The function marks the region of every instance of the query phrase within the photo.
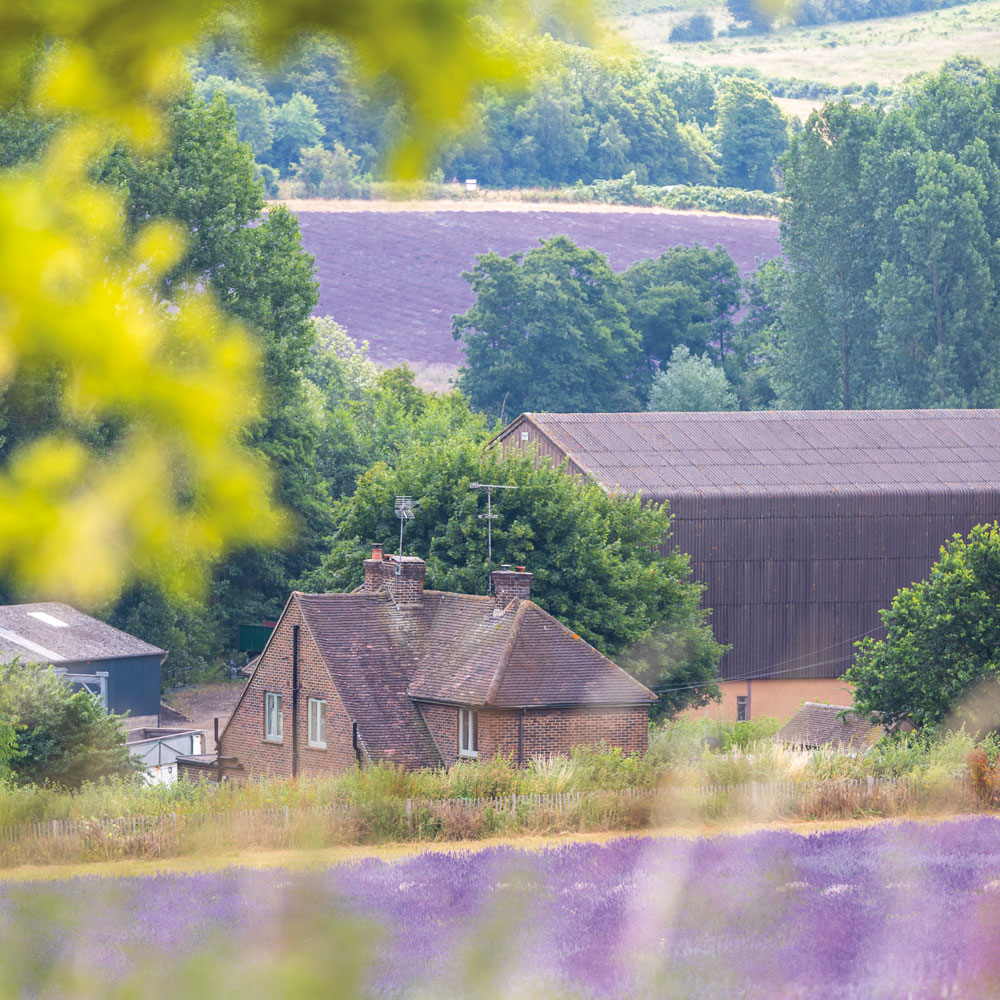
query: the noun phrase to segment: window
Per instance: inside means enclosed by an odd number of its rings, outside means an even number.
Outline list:
[[[737,696],[736,700],[737,704],[737,721],[747,721],[747,696]]]
[[[283,695],[272,692],[265,692],[265,740],[276,742],[282,742],[282,717]]]
[[[459,709],[459,756],[473,758],[478,758],[478,713],[470,709]]]
[[[325,700],[313,698],[308,698],[308,744],[310,747],[326,749],[326,710],[327,704]]]

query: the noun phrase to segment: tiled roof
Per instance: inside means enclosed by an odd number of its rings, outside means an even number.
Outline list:
[[[602,413],[526,413],[501,432],[501,439],[524,420],[534,425],[576,464],[608,488],[640,493],[655,500],[689,492],[695,494],[928,492],[958,489],[994,489],[1000,486],[1000,410],[895,410],[891,411],[806,411]]]
[[[441,764],[417,701],[503,708],[566,706],[647,704],[655,698],[654,694],[530,601],[513,601],[501,615],[495,615],[493,598],[425,591],[420,606],[398,608],[386,595],[354,594],[296,595],[309,630],[317,644],[348,713],[356,720],[367,750],[374,755],[411,767]]]
[[[0,606],[0,658],[8,660],[16,656],[26,661],[58,664],[62,662],[88,662],[133,656],[166,655],[163,650],[64,604],[52,602]]]
[[[776,742],[806,747],[833,746],[865,748],[881,735],[881,729],[866,719],[843,707],[806,701],[795,714],[773,737]]]

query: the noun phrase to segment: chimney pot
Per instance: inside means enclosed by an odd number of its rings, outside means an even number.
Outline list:
[[[381,560],[382,558],[383,547],[381,543],[372,543],[372,551],[371,558],[374,560]]]

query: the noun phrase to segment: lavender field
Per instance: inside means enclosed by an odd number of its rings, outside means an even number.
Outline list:
[[[778,220],[695,213],[652,211],[532,210],[516,211],[296,211],[306,250],[315,255],[321,297],[315,313],[332,315],[357,340],[369,340],[372,358],[380,364],[406,362],[459,364],[463,358],[461,347],[451,336],[451,317],[470,308],[475,296],[461,275],[474,266],[476,254],[494,251],[504,255],[533,249],[541,240],[564,234],[581,246],[599,250],[619,272],[640,259],[656,257],[675,245],[724,245],[745,275],[758,261],[779,255]]]
[[[606,845],[576,844],[533,854],[503,847],[465,855],[428,853],[403,862],[366,861],[316,872],[228,870],[218,873],[110,880],[90,877],[45,884],[0,884],[0,996],[130,996],[139,984],[145,997],[212,989],[217,995],[249,997],[315,995],[380,997],[767,998],[857,998],[992,997],[1000,992],[1000,820],[983,817],[936,824],[905,823],[804,837],[783,831],[700,840],[625,838]]]

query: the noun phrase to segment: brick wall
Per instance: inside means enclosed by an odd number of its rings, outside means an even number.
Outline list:
[[[568,754],[572,747],[605,743],[610,747],[619,747],[630,753],[645,753],[648,747],[648,711],[645,706],[619,708],[595,708],[528,710],[524,717],[524,762],[537,755]],[[520,711],[479,710],[478,724],[479,760],[503,754],[516,763],[518,757]],[[446,767],[458,760],[458,723],[456,706],[424,704],[420,706]]]
[[[419,706],[438,750],[446,767],[450,767],[458,758],[458,710],[455,706],[424,703]]]
[[[235,757],[242,767],[242,772],[227,772],[231,778],[274,776],[292,776],[292,660],[293,626],[299,624],[299,696],[297,725],[300,775],[320,775],[343,771],[354,766],[356,759],[353,747],[351,722],[335,689],[327,669],[305,625],[294,594],[220,739],[220,754],[225,757]],[[308,698],[321,698],[327,700],[326,749],[308,747]],[[283,696],[282,743],[264,740],[265,692],[277,692]]]
[[[619,747],[628,753],[645,753],[648,747],[648,709],[644,706],[617,708],[579,708],[528,710],[524,716],[523,754],[526,762],[534,755],[567,754],[573,747],[605,743],[610,747]],[[516,761],[518,754],[520,712],[485,710],[479,713],[479,746],[480,758],[503,754]]]

